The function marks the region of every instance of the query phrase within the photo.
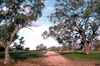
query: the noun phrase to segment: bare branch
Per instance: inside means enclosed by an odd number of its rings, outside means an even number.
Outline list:
[[[98,29],[100,25],[100,24],[95,28]]]
[[[6,46],[0,41],[0,44],[4,47]]]
[[[27,28],[34,32],[31,28],[27,27],[24,28]]]
[[[5,23],[8,24],[10,21],[12,17],[12,15],[9,20],[7,20],[9,21]]]
[[[84,32],[85,34],[86,28],[86,27],[89,17],[88,17],[85,23],[85,27]]]
[[[91,42],[95,35],[93,33],[90,40],[90,42]]]
[[[79,24],[77,22],[78,17],[76,17],[76,21],[75,22],[78,29],[80,30]]]
[[[84,20],[84,19],[78,24],[80,25]]]

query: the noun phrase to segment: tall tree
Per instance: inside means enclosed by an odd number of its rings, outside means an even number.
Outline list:
[[[42,16],[42,10],[44,7],[44,0],[0,0],[0,44],[4,46],[5,48],[5,59],[4,64],[8,64],[11,63],[9,54],[9,50],[8,50],[10,45],[11,45],[14,40],[18,38],[18,35],[17,34],[19,30],[25,27],[32,26],[32,21],[36,21],[38,18]]]
[[[44,37],[51,36],[55,38],[57,41],[58,39],[58,42],[62,44],[66,44],[66,43],[71,41],[75,41],[79,39],[81,39],[84,43],[85,54],[90,54],[91,45],[92,39],[93,41],[100,32],[98,29],[99,29],[100,23],[100,0],[56,0],[57,2],[55,4],[55,11],[53,14],[52,12],[50,16],[47,17],[51,18],[49,19],[55,23],[55,25],[50,27],[49,29],[49,33],[43,32],[46,33],[46,34],[43,34]],[[47,33],[49,35],[46,35]]]

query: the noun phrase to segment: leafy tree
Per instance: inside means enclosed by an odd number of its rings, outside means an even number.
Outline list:
[[[54,45],[51,50],[54,51],[56,50],[56,47]]]
[[[56,47],[56,51],[60,51],[62,49],[60,47]]]
[[[18,45],[16,47],[17,50],[23,50],[24,48],[24,46]]]
[[[62,51],[66,51],[67,49],[67,48],[65,44],[62,49]]]
[[[98,51],[100,47],[100,40],[95,40],[94,49],[94,51]]]
[[[20,45],[23,45],[25,41],[24,40],[23,41],[24,37],[21,37],[19,40]]]
[[[46,51],[47,50],[47,46],[44,46],[42,50]]]
[[[38,18],[42,16],[42,10],[44,7],[44,0],[0,0],[0,44],[4,46],[5,48],[5,59],[4,64],[8,64],[12,62],[10,60],[9,49],[8,51],[10,44],[11,46],[12,42],[18,38],[18,35],[17,34],[20,29],[24,28],[28,28],[28,26],[32,26],[32,21],[36,21]]]
[[[37,45],[36,48],[37,51],[39,51],[39,45]]]
[[[45,46],[42,44],[38,45],[37,44],[36,49],[37,51],[41,51],[45,50],[46,51],[47,50],[47,46]]]
[[[31,48],[27,47],[26,46],[25,51],[29,51],[29,49]]]
[[[19,44],[18,44],[15,42],[13,46],[16,50],[23,50],[24,48],[25,47],[21,45],[23,45],[25,41],[24,40],[23,41],[24,37],[20,37],[22,38],[19,38]]]
[[[99,29],[100,23],[100,0],[57,0],[57,2],[55,4],[55,11],[53,14],[52,12],[50,16],[47,17],[49,17],[51,21],[53,21],[55,25],[50,27],[49,28],[49,33],[47,33],[48,35],[43,34],[44,37],[50,36],[55,38],[60,44],[65,44],[70,41],[75,41],[79,39],[81,39],[84,43],[85,54],[90,54],[91,46],[92,39],[93,41],[100,32],[98,29]]]
[[[39,46],[39,50],[42,51],[44,46],[45,45],[41,44]]]
[[[71,44],[68,49],[71,50],[73,49],[73,46]]]

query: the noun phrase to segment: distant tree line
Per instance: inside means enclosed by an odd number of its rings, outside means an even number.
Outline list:
[[[38,45],[36,47],[37,52],[38,51],[46,51],[47,50],[47,46],[45,46],[42,44]]]

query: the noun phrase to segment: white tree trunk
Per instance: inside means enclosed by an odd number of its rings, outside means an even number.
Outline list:
[[[11,45],[7,45],[5,49],[5,59],[4,64],[10,64],[11,62],[9,52],[9,46]]]
[[[84,50],[85,48],[84,52],[85,50],[85,54],[89,55],[91,51],[91,48],[90,43],[88,46],[87,43],[84,44]]]

